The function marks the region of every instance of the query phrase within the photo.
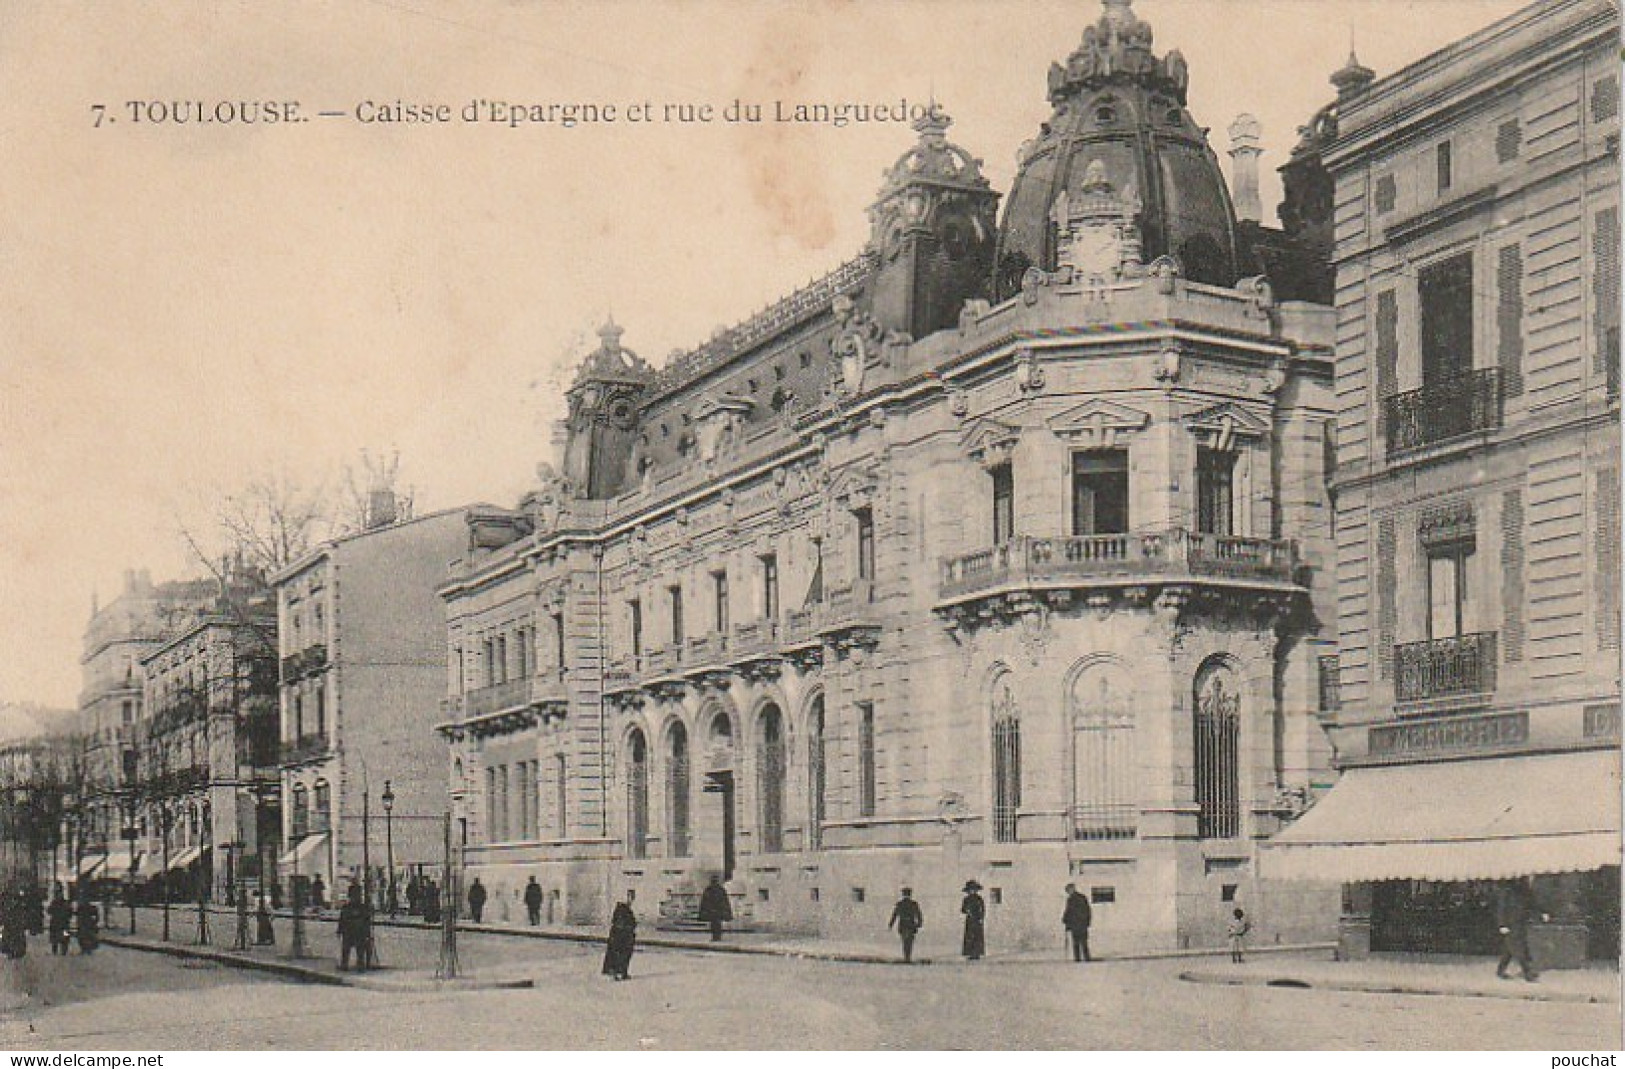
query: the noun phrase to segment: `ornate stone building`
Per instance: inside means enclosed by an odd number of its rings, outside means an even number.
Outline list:
[[[1258,915],[1264,941],[1329,935],[1336,891],[1260,880],[1256,848],[1328,781],[1328,745],[1316,721],[1316,666],[1332,640],[1331,550],[1323,433],[1332,413],[1332,309],[1297,299],[1303,280],[1262,278],[1260,256],[1308,255],[1295,235],[1238,225],[1217,160],[1185,107],[1188,73],[1177,51],[1160,56],[1127,0],[1109,0],[1075,52],[1048,75],[1053,117],[1027,146],[1003,214],[977,159],[948,141],[946,116],[926,118],[872,206],[870,242],[850,263],[655,371],[607,324],[571,388],[562,466],[516,508],[470,514],[470,551],[442,591],[449,621],[451,781],[469,871],[493,889],[492,915],[519,917],[519,889],[535,875],[553,920],[596,921],[624,887],[678,921],[709,873],[723,874],[749,924],[787,930],[880,933],[900,885],[924,902],[928,938],[948,940],[965,879],[987,886],[994,945],[1052,943],[1067,881],[1090,892],[1105,947],[1215,945],[1236,903]]]
[[[1294,156],[1302,214],[1334,245],[1337,280],[1337,512],[1338,658],[1327,663],[1326,705],[1343,778],[1329,797],[1269,850],[1264,872],[1346,883],[1346,949],[1488,951],[1496,945],[1495,882],[1530,875],[1552,923],[1536,929],[1536,956],[1547,964],[1619,955],[1620,764],[1620,136],[1619,8],[1606,0],[1543,0],[1379,81],[1353,61],[1334,78],[1340,97],[1319,114]]]

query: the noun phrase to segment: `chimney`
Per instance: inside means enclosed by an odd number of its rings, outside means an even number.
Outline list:
[[[1229,127],[1231,146],[1229,153],[1232,160],[1232,196],[1238,221],[1261,222],[1262,210],[1259,188],[1258,160],[1262,153],[1261,140],[1261,124],[1253,115],[1243,113],[1236,118]]]
[[[392,525],[397,522],[398,516],[396,495],[388,486],[376,486],[370,490],[368,497],[366,522],[365,527],[369,531]]]

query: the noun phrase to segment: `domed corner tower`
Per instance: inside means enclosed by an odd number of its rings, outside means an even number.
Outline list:
[[[567,394],[568,412],[565,422],[566,437],[563,453],[563,476],[576,494],[593,500],[614,497],[625,488],[629,455],[634,445],[640,401],[654,374],[645,361],[619,343],[624,331],[611,318],[598,332],[600,347],[584,359]]]
[[[916,339],[955,325],[966,300],[987,297],[994,257],[998,194],[981,172],[981,161],[947,140],[946,132],[952,121],[936,104],[914,124],[919,140],[890,167],[878,198],[869,211],[871,223],[870,246],[879,259],[872,291],[872,315],[884,329],[902,331]]]
[[[1245,251],[1239,247],[1236,218],[1219,161],[1185,107],[1188,79],[1185,59],[1176,49],[1160,59],[1152,53],[1153,29],[1132,11],[1132,0],[1103,0],[1104,12],[1066,62],[1049,68],[1049,98],[1055,110],[1037,138],[1024,145],[999,231],[994,286],[998,300],[1016,293],[1028,268],[1056,269],[1058,244],[1052,210],[1063,192],[1075,197],[1091,165],[1098,162],[1111,186],[1141,203],[1140,229],[1146,263],[1168,254],[1179,258],[1186,279],[1230,287],[1244,274]]]

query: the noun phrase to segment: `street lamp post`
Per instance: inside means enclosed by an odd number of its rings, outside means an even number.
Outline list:
[[[392,790],[391,781],[386,779],[381,799],[385,815],[386,827],[386,860],[388,873],[386,894],[389,913],[392,918],[398,916],[398,905],[392,834],[392,812],[395,800],[395,796]]]

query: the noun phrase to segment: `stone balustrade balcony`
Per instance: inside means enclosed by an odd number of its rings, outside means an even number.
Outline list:
[[[1077,536],[1019,536],[991,547],[943,560],[938,599],[949,603],[989,593],[1037,588],[1060,589],[1137,579],[1172,581],[1221,579],[1289,584],[1295,582],[1298,565],[1296,546],[1292,541],[1212,534],[1176,529],[1157,532]]]

